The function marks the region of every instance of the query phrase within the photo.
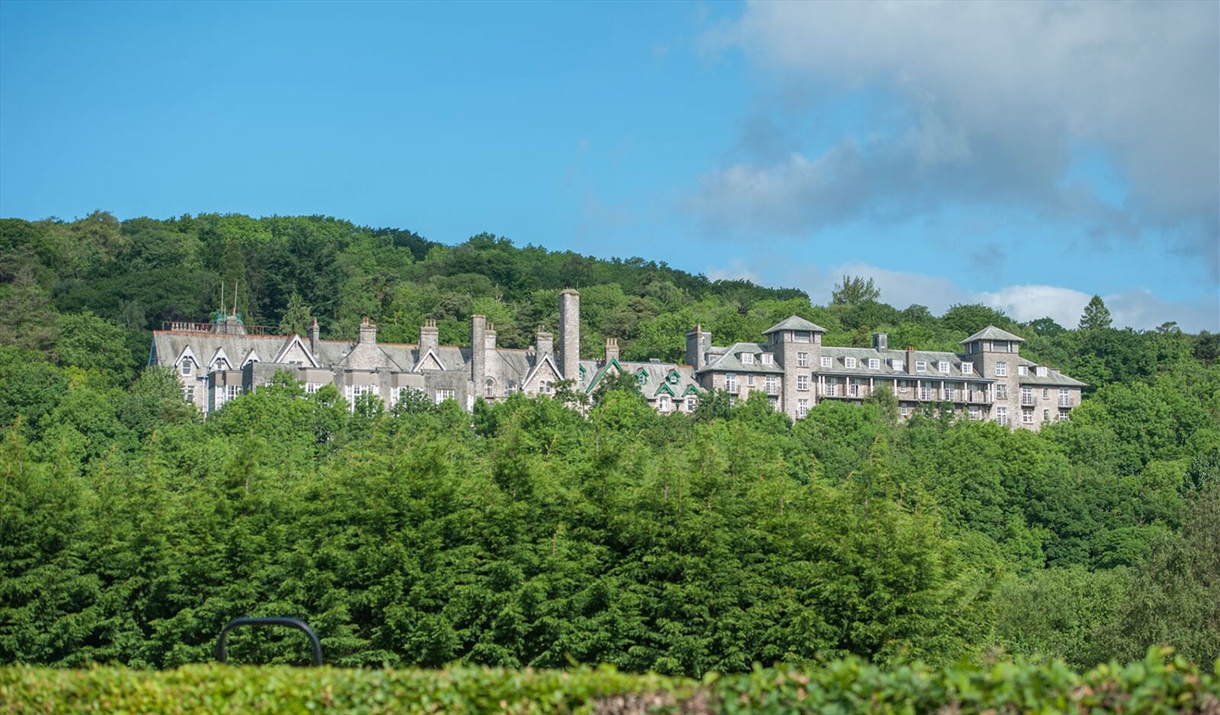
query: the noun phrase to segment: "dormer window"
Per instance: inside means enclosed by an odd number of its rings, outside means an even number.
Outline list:
[[[895,371],[903,371],[905,367],[905,360],[895,359],[891,361],[892,367]]]
[[[961,372],[964,374],[973,374],[973,364],[968,362],[961,363]]]
[[[1027,366],[1022,365],[1018,367],[1018,375],[1023,377],[1028,375],[1028,371]]]
[[[947,361],[938,361],[938,371],[943,374],[946,374],[950,372],[950,363]]]
[[[1035,368],[1037,377],[1047,377],[1047,368],[1044,366],[1038,366]]]
[[[774,356],[769,353],[763,353],[761,356],[761,363],[764,365],[772,365],[774,362]]]
[[[925,372],[927,369],[927,361],[916,361],[915,365],[917,372]]]
[[[852,357],[846,357],[844,363],[845,361],[845,367],[848,368],[853,369],[857,367],[857,362],[856,358]]]
[[[744,365],[754,365],[754,355],[750,353],[742,353],[740,355],[741,363]]]
[[[877,358],[870,358],[868,361],[868,368],[871,370],[876,370],[880,368],[880,360]]]
[[[830,369],[833,365],[833,358],[827,356],[823,356],[820,360],[820,364],[822,369]]]

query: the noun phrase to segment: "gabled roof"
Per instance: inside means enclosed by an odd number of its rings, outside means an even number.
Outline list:
[[[254,348],[251,348],[243,359],[241,365],[243,369],[248,363],[253,362],[261,362],[261,358],[257,354]]]
[[[275,355],[272,362],[277,364],[287,362],[290,353],[294,347],[298,348],[300,353],[309,361],[312,367],[316,368],[320,365],[298,334],[294,334],[288,338]]]
[[[436,353],[433,348],[428,348],[419,358],[412,370],[414,372],[419,372],[426,369],[431,370],[444,370],[444,364]]]
[[[817,332],[826,333],[825,329],[809,321],[794,315],[793,315],[762,333],[765,335],[781,331],[794,331]]]
[[[232,367],[232,362],[228,357],[223,347],[218,347],[210,359],[207,366],[209,370],[212,370],[219,361],[223,360],[230,370]]]
[[[769,365],[757,360],[750,364],[742,363],[739,356],[744,353],[759,355],[768,351],[762,346],[752,343],[736,343],[730,347],[715,349],[724,352],[709,351],[707,364],[696,372],[701,373],[709,371],[727,371],[764,374],[768,373],[783,374],[783,368],[773,362]]]
[[[554,360],[551,353],[545,353],[530,371],[520,384],[524,387],[532,384],[543,368],[548,366],[556,378],[562,378],[562,374]]]
[[[973,342],[984,340],[995,340],[1017,342],[1026,342],[1021,337],[993,326],[989,326],[961,341],[960,344],[967,344]]]
[[[189,345],[183,348],[175,359],[173,364],[180,365],[184,359],[189,358],[197,365],[203,365],[198,359]]]

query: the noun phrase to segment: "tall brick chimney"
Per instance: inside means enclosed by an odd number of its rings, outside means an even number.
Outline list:
[[[565,379],[578,380],[580,339],[579,292],[573,289],[566,289],[560,293],[560,368]]]

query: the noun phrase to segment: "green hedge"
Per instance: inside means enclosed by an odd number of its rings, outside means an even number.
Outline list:
[[[441,671],[229,666],[216,664],[187,666],[167,671],[142,671],[116,667],[69,670],[15,666],[0,668],[0,713],[129,713],[133,714],[250,713],[642,713],[651,710],[688,713],[812,714],[887,713],[1198,713],[1220,715],[1220,659],[1209,674],[1166,651],[1151,650],[1145,660],[1124,666],[1102,666],[1080,676],[1059,662],[1029,667],[1003,663],[988,667],[965,665],[940,670],[914,664],[883,669],[856,659],[835,660],[820,667],[757,669],[750,673],[706,677],[702,682],[651,675],[630,675],[611,670],[538,671],[456,667]]]

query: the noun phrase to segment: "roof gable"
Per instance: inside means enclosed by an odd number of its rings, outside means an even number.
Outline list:
[[[318,367],[318,363],[299,336],[294,334],[290,336],[273,358],[273,363],[286,364],[297,362],[303,365],[307,363],[314,368]]]
[[[425,370],[445,370],[444,366],[433,349],[429,348],[420,358],[413,370],[415,372],[419,372]]]

